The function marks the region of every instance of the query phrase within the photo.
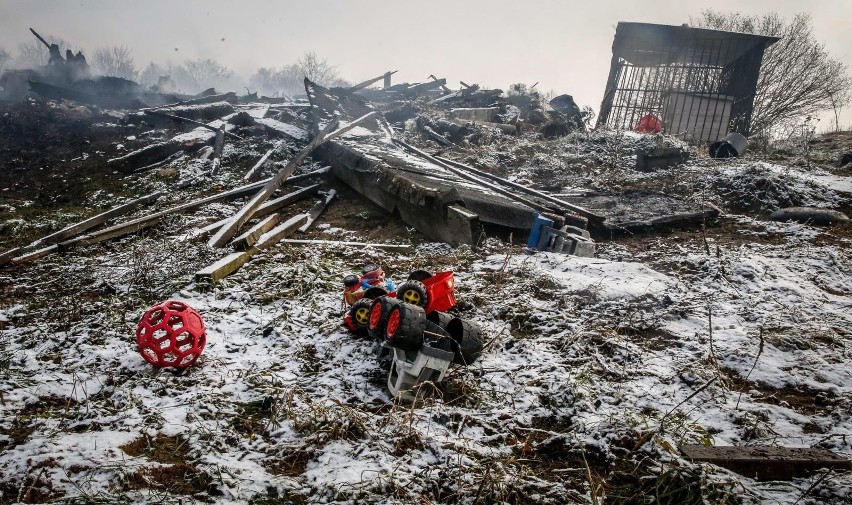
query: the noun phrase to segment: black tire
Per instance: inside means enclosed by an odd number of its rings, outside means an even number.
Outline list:
[[[435,311],[431,311],[427,316],[427,320],[432,322],[441,328],[445,328],[450,321],[456,317],[445,312]]]
[[[475,362],[481,354],[484,346],[481,337],[481,330],[479,326],[472,322],[458,318],[454,318],[447,325],[445,329],[450,335],[454,343],[453,349],[455,356],[453,363],[461,365],[469,365]]]
[[[349,275],[345,276],[343,280],[344,286],[348,287],[352,287],[357,285],[361,282],[359,276],[352,274]]]
[[[394,298],[383,296],[374,300],[374,302],[371,308],[370,317],[368,328],[370,335],[375,338],[382,338],[384,335],[388,317],[392,308],[401,302]]]
[[[360,329],[367,329],[369,320],[370,310],[372,304],[372,300],[363,298],[354,303],[349,310],[349,315],[353,323]]]
[[[417,305],[421,307],[426,307],[428,303],[428,293],[424,284],[419,281],[414,280],[410,280],[401,284],[396,291],[396,297],[401,301],[408,304]]]
[[[414,351],[418,349],[422,346],[426,321],[425,313],[422,307],[404,303],[399,303],[391,309],[386,323],[385,336],[388,345],[407,351]]]
[[[434,348],[450,352],[456,352],[454,348],[455,344],[448,331],[437,324],[429,320],[427,315],[427,320],[424,331],[424,344]]]
[[[415,270],[410,273],[407,280],[413,280],[421,282],[433,276],[429,271],[421,270]]]

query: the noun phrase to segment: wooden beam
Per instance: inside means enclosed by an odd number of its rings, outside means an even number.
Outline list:
[[[404,244],[389,244],[371,243],[344,241],[312,240],[292,239],[284,239],[282,243],[294,245],[322,245],[337,246],[360,247],[373,247],[382,249],[397,250],[410,250],[413,246]]]
[[[604,217],[595,214],[584,208],[557,198],[547,194],[497,176],[440,156],[434,157],[442,162],[477,175],[494,181],[517,190],[542,199],[563,209],[566,209],[585,217],[591,221],[600,223],[604,221]]]
[[[244,224],[248,221],[263,202],[267,200],[276,189],[294,172],[301,162],[311,154],[316,147],[345,133],[364,121],[377,116],[379,112],[373,111],[355,120],[344,127],[336,129],[338,124],[336,120],[332,122],[313,140],[303,149],[275,176],[233,217],[230,223],[224,226],[209,240],[208,245],[212,247],[221,247],[231,239]]]
[[[282,216],[278,213],[274,213],[263,219],[244,233],[233,240],[232,244],[237,251],[244,251],[255,244],[262,235],[275,227],[280,221]]]
[[[23,253],[23,248],[17,247],[0,254],[0,265],[4,265],[12,261],[12,259],[19,255]]]
[[[309,217],[307,221],[303,226],[299,228],[299,232],[306,232],[327,206],[336,196],[336,191],[332,188],[326,195],[324,199],[315,204],[309,213]]]
[[[367,80],[355,85],[348,88],[347,90],[350,92],[354,92],[365,88],[380,81],[380,80],[389,79],[389,77],[397,72],[397,70],[387,72],[377,77]]]
[[[158,192],[147,195],[114,208],[67,227],[61,230],[35,241],[32,245],[37,245],[45,243],[51,244],[63,241],[70,237],[100,225],[110,219],[121,216],[128,213],[140,205],[152,203],[158,200],[163,194]]]
[[[10,261],[14,264],[18,264],[36,260],[58,251],[59,247],[56,243],[47,247],[26,253],[20,256],[14,258]]]
[[[268,150],[248,172],[244,175],[242,180],[246,182],[250,181],[257,173],[266,163],[271,155],[279,149],[280,149],[283,144],[283,141],[278,141],[272,148]]]
[[[253,257],[296,231],[308,219],[308,214],[304,213],[295,216],[262,235],[256,244],[245,251],[232,253],[209,266],[195,273],[195,281],[200,282],[214,283],[233,273],[246,263]]]
[[[277,198],[269,200],[262,205],[255,213],[253,218],[261,218],[277,211],[284,207],[309,196],[317,192],[320,186],[318,183],[298,190]],[[218,230],[228,222],[230,221],[231,217],[227,217],[205,226],[192,236],[195,237],[205,236]],[[308,174],[293,177],[287,182],[295,182],[296,179],[301,179],[307,176],[315,176],[324,174],[329,172],[329,168],[324,168]]]
[[[206,123],[189,118],[163,112],[156,110],[144,110],[145,114],[148,115],[158,116],[179,122],[183,122],[192,124],[209,129],[217,133],[219,129]],[[227,131],[224,134],[238,140],[245,140],[243,137]]]
[[[211,170],[210,175],[215,176],[218,172],[219,167],[221,163],[221,156],[224,146],[225,128],[225,124],[223,123],[217,132],[215,140]]]
[[[679,448],[691,460],[711,463],[731,470],[756,480],[789,480],[823,468],[845,471],[852,469],[852,461],[826,449],[801,447],[747,446],[718,446],[684,445]]]

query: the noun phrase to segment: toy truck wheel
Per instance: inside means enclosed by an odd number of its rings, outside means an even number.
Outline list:
[[[419,306],[403,303],[399,303],[391,309],[387,319],[385,331],[385,337],[389,345],[400,349],[413,351],[419,349],[423,342],[424,331],[426,323],[425,311]]]
[[[349,314],[351,319],[359,329],[367,329],[368,327],[370,315],[370,309],[372,304],[372,300],[362,298],[353,304],[350,308]]]
[[[483,347],[480,327],[474,323],[459,318],[455,318],[449,322],[445,328],[452,338],[454,342],[453,350],[456,354],[453,363],[461,365],[469,365],[475,362],[481,354]]]
[[[445,312],[435,310],[427,314],[427,320],[434,323],[442,329],[446,327],[449,322],[456,317]]]
[[[380,338],[385,335],[385,330],[389,314],[392,308],[400,303],[397,299],[382,296],[376,299],[371,307],[370,316],[368,327],[371,336],[375,338]]]
[[[401,284],[397,290],[397,299],[409,304],[416,305],[422,307],[426,307],[428,303],[428,293],[426,288],[422,282],[415,280],[410,280]]]

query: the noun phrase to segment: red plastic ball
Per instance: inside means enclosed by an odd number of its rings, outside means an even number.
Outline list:
[[[184,368],[195,362],[201,354],[206,344],[206,329],[201,315],[185,302],[169,300],[152,307],[146,311],[137,325],[136,336],[139,351],[142,357],[155,367],[167,367]]]

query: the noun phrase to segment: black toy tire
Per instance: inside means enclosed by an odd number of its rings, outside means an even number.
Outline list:
[[[410,280],[403,283],[397,288],[396,295],[398,299],[405,303],[425,307],[428,305],[428,293],[424,284],[419,281],[414,280]]]
[[[434,323],[442,329],[446,328],[448,323],[456,317],[446,312],[437,311],[433,311],[427,314],[427,320]]]
[[[454,342],[453,350],[456,354],[453,363],[460,365],[469,365],[475,362],[481,354],[484,347],[481,336],[481,330],[479,326],[472,322],[458,318],[455,318],[447,324],[446,329]]]
[[[427,322],[423,308],[418,306],[404,303],[399,303],[391,309],[387,319],[385,331],[385,338],[388,344],[393,347],[408,351],[414,351],[420,348],[423,344],[424,330]]]
[[[360,329],[367,329],[369,320],[370,309],[372,305],[373,301],[369,299],[363,298],[354,303],[349,310],[349,315],[353,323]]]

